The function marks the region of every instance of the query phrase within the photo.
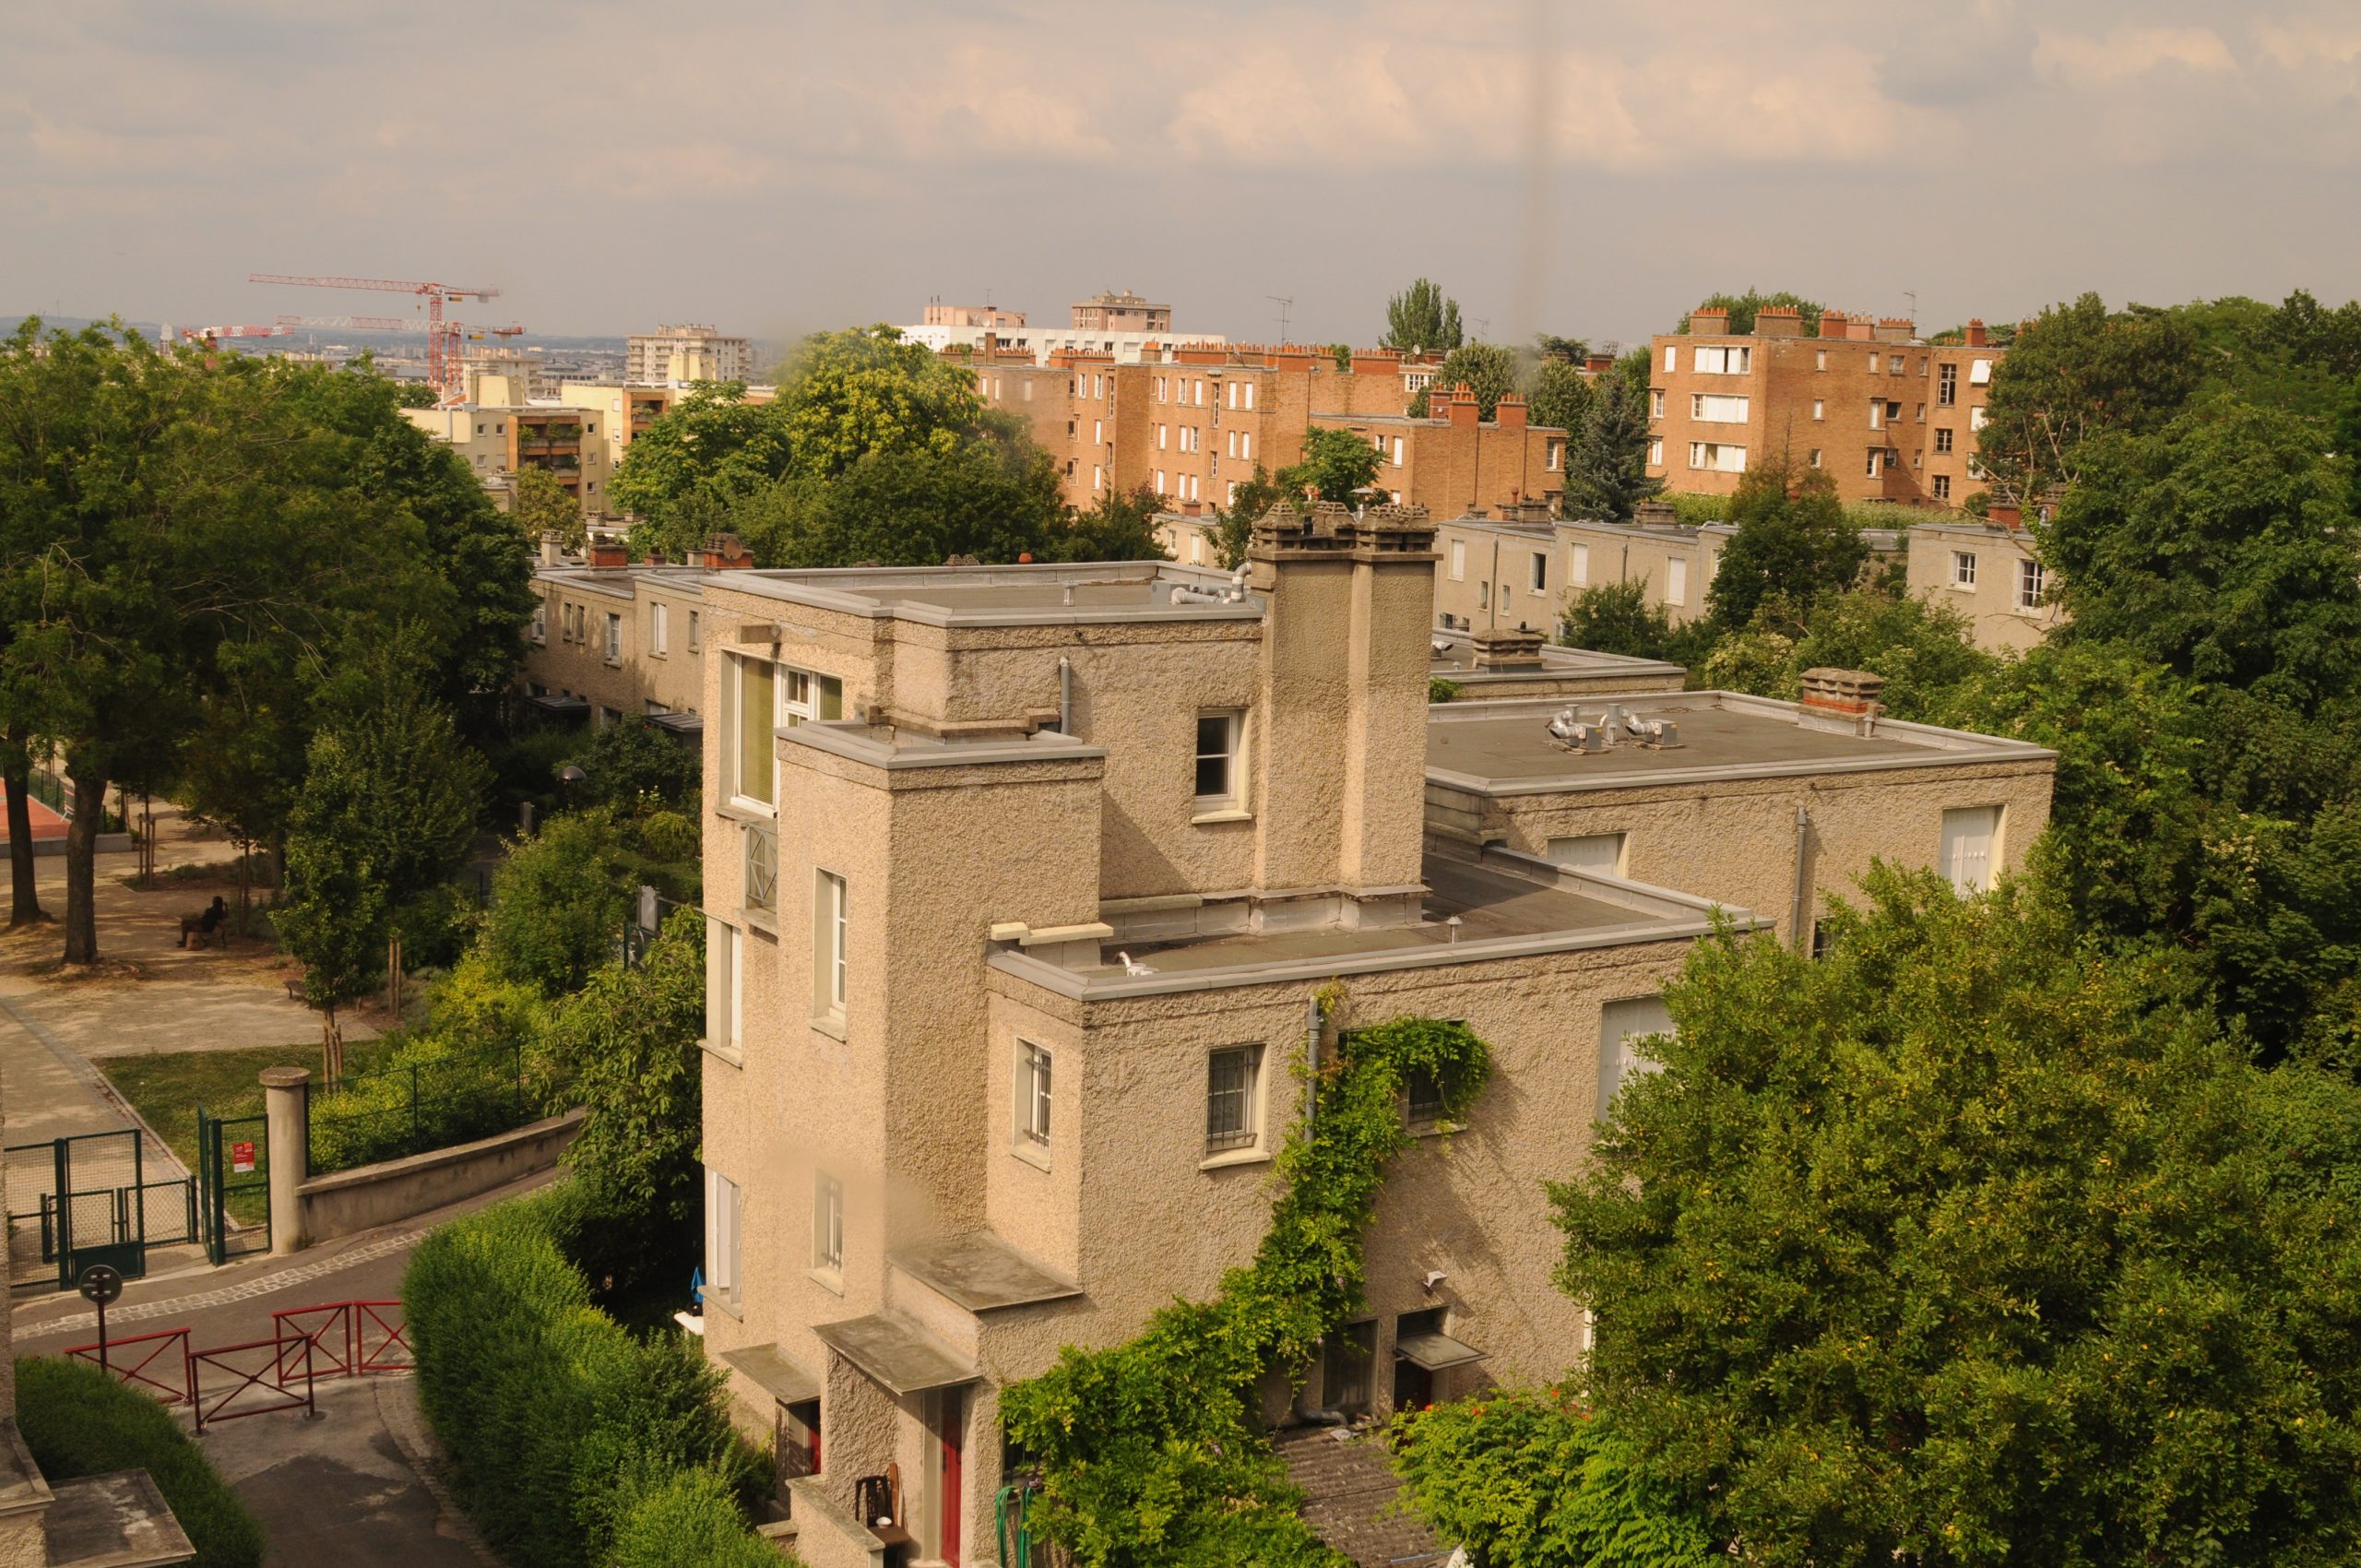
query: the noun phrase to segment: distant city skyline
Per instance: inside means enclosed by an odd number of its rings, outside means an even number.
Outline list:
[[[370,13],[254,0],[249,3],[50,7],[12,16],[0,77],[0,310],[210,323],[401,307],[398,299],[248,286],[247,270],[350,273],[500,287],[490,312],[541,336],[620,335],[685,318],[774,342],[822,327],[917,320],[927,299],[999,303],[1062,322],[1071,301],[1113,287],[1172,303],[1174,330],[1275,339],[1282,306],[1298,340],[1373,342],[1390,293],[1423,273],[1456,296],[1471,331],[1507,341],[1537,330],[1639,341],[1713,289],[1790,288],[1845,310],[1916,315],[1926,327],[2018,317],[2085,290],[2158,303],[2224,293],[2349,295],[2361,204],[2346,199],[2361,153],[2361,15],[2345,0],[2270,0],[2232,12],[2191,0],[1987,0],[1918,12],[1852,0],[1768,9],[1721,0],[1572,15],[1533,0],[1433,4],[916,4],[856,10],[737,0],[658,13],[610,0],[545,14],[431,3]]]

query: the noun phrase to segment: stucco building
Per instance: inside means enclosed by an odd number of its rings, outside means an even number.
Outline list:
[[[1975,645],[1992,651],[2022,651],[2039,643],[2050,628],[2064,620],[2063,611],[2049,601],[2047,573],[2033,536],[2023,529],[1964,517],[1916,526],[1909,530],[1907,585],[1912,593],[1957,612],[1968,621]]]
[[[1170,333],[1173,325],[1169,304],[1153,303],[1128,289],[1119,291],[1110,290],[1073,303],[1070,320],[1074,330],[1085,332]]]
[[[869,1568],[893,1542],[919,1561],[991,1563],[1000,1392],[1075,1346],[1120,1342],[1174,1296],[1203,1298],[1251,1254],[1269,1218],[1271,1159],[1301,1106],[1296,1054],[1336,1050],[1338,1033],[1408,1014],[1465,1019],[1492,1048],[1495,1077],[1455,1130],[1415,1090],[1402,1111],[1420,1137],[1389,1177],[1368,1242],[1368,1314],[1337,1335],[1297,1394],[1275,1376],[1264,1410],[1368,1413],[1467,1391],[1489,1376],[1553,1377],[1582,1353],[1583,1314],[1549,1280],[1560,1245],[1542,1185],[1581,1166],[1599,1109],[1642,1061],[1629,1041],[1665,1027],[1660,991],[1717,917],[1764,939],[1809,943],[1821,904],[1881,854],[1979,887],[2020,860],[2047,816],[2052,757],[2036,747],[1880,719],[1871,679],[1821,673],[1804,706],[1679,690],[1677,668],[1545,651],[1532,634],[1435,635],[1435,528],[1416,507],[1266,517],[1238,575],[1174,564],[704,574],[701,593],[709,984],[704,1090],[706,1348],[725,1368],[743,1421],[776,1441],[802,1559],[819,1568]],[[892,1475],[902,1498],[890,1526],[865,1508]],[[1429,706],[1438,670],[1457,670],[1461,700]],[[1585,727],[1562,741],[1549,725],[1572,705]],[[1323,1022],[1314,993],[1335,984],[1343,1001]]]
[[[1992,377],[2003,354],[1979,321],[1970,323],[1959,346],[1920,341],[1910,320],[1823,314],[1817,337],[1807,336],[1795,310],[1762,309],[1749,334],[1729,333],[1726,311],[1701,308],[1691,313],[1689,332],[1652,339],[1649,474],[1679,492],[1726,494],[1735,491],[1745,469],[1778,450],[1832,475],[1843,499],[1957,507],[1981,484],[1974,458]]]
[[[431,409],[403,410],[404,416],[430,435],[451,445],[476,474],[488,482],[534,468],[548,472],[589,516],[606,511],[608,484],[620,446],[611,429],[613,417],[599,410],[577,408],[557,399],[528,401],[513,394],[508,376],[491,374],[481,378],[483,394],[496,400]]]
[[[660,325],[656,332],[627,336],[624,380],[633,385],[677,386],[701,381],[751,381],[755,374],[753,349],[750,339],[722,334],[707,324]]]

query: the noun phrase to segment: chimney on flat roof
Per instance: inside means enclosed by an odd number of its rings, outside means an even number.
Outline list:
[[[1872,732],[1876,717],[1881,712],[1882,677],[1869,672],[1819,666],[1802,672],[1802,698],[1797,710],[1798,724],[1807,729],[1865,736]]]
[[[1756,336],[1789,338],[1802,336],[1803,325],[1800,312],[1795,308],[1765,307],[1757,312],[1753,332]]]
[[[1513,395],[1502,397],[1496,407],[1496,424],[1503,430],[1522,430],[1528,427],[1528,410],[1525,398]]]
[[[1849,340],[1859,341],[1869,341],[1875,339],[1877,324],[1874,317],[1864,315],[1848,318],[1846,336]]]
[[[1915,324],[1910,318],[1880,318],[1876,327],[1876,339],[1882,342],[1902,343],[1912,341],[1915,337]]]
[[[1453,427],[1473,429],[1480,423],[1480,407],[1477,399],[1467,383],[1462,382],[1451,393],[1443,413]]]
[[[1964,345],[1971,347],[1981,347],[1987,346],[1989,339],[1988,328],[1980,318],[1970,318],[1964,332]]]
[[[1472,633],[1473,662],[1477,668],[1496,670],[1537,669],[1542,665],[1543,633],[1520,627],[1486,627]]]
[[[1848,316],[1844,311],[1823,311],[1820,320],[1819,335],[1823,339],[1842,339],[1847,336]]]
[[[1723,334],[1729,330],[1729,313],[1726,307],[1701,306],[1691,311],[1690,317],[1690,333],[1693,336]]]
[[[602,569],[620,568],[629,564],[629,552],[627,546],[619,541],[602,539],[590,541],[587,547],[587,563],[590,567]]]

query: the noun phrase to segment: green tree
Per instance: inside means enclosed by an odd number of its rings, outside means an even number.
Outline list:
[[[1163,502],[1149,488],[1143,486],[1125,495],[1108,490],[1091,508],[1071,513],[1064,525],[1051,529],[1044,546],[1036,550],[1038,559],[1079,562],[1170,559],[1169,553],[1157,540],[1153,519],[1163,508]]]
[[[1721,626],[1738,627],[1750,622],[1758,606],[1775,594],[1806,610],[1822,597],[1854,587],[1870,552],[1858,529],[1846,517],[1831,474],[1800,463],[1785,451],[1762,457],[1741,478],[1729,510],[1735,531],[1722,554],[1706,595],[1710,615]]]
[[[1526,394],[1530,423],[1566,430],[1571,437],[1583,430],[1596,393],[1592,378],[1579,368],[1579,362],[1547,357],[1536,367]]]
[[[736,502],[788,475],[791,451],[783,400],[759,404],[746,402],[743,383],[698,384],[633,439],[610,482],[610,505],[643,519],[634,531],[652,550],[676,556],[700,545]]]
[[[809,477],[836,477],[872,456],[927,453],[945,458],[968,438],[990,433],[1007,440],[1015,427],[988,419],[972,372],[902,338],[897,328],[882,325],[807,337],[790,357],[778,396],[781,427],[792,455],[791,471]]]
[[[1382,459],[1369,440],[1350,431],[1313,426],[1305,430],[1300,460],[1279,472],[1278,486],[1287,498],[1309,498],[1351,506],[1365,499],[1357,493],[1374,483]]]
[[[611,963],[593,971],[583,990],[557,1004],[545,1048],[574,1069],[573,1091],[587,1112],[580,1135],[565,1153],[565,1162],[591,1190],[591,1202],[605,1212],[643,1217],[665,1228],[691,1221],[697,1203],[701,1063],[699,1041],[705,1028],[705,922],[701,912],[686,908],[673,911],[637,965],[629,968]]]
[[[2177,415],[2199,386],[2202,372],[2196,334],[2186,320],[2170,313],[2134,309],[2110,315],[2096,293],[2085,293],[2071,304],[2052,305],[2021,330],[1995,373],[1978,446],[1978,460],[1996,484],[2023,496],[2038,497],[2051,483],[2072,483],[2079,472],[2084,442],[2108,430],[2143,435]]]
[[[1960,613],[1940,603],[1869,587],[1822,595],[1807,609],[1780,595],[1764,599],[1746,625],[1720,635],[1702,664],[1704,685],[1793,701],[1800,697],[1802,671],[1823,667],[1868,671],[1884,679],[1880,702],[1887,712],[1902,720],[1985,727],[1986,686],[2001,661],[1974,647],[1971,625]]]
[[[1818,336],[1825,306],[1785,290],[1765,294],[1750,287],[1742,293],[1718,292],[1708,295],[1698,308],[1727,310],[1729,334],[1750,334],[1754,330],[1757,315],[1764,308],[1793,309],[1799,313],[1805,336]],[[1690,316],[1685,313],[1675,332],[1685,335],[1690,329]]]
[[[1578,434],[1569,439],[1565,488],[1560,500],[1561,515],[1571,518],[1590,517],[1629,522],[1640,502],[1652,499],[1663,491],[1663,481],[1647,476],[1649,435],[1644,386],[1636,391],[1628,376],[1619,374],[1603,378]]]
[[[2299,1064],[2259,1071],[2170,955],[2094,953],[2059,910],[2021,887],[1965,901],[1930,873],[1871,875],[1866,909],[1833,916],[1831,956],[1818,963],[1768,940],[1703,942],[1667,998],[1677,1031],[1643,1042],[1661,1070],[1626,1081],[1585,1172],[1551,1192],[1569,1239],[1560,1282],[1596,1315],[1587,1384],[1614,1429],[1714,1531],[1765,1567],[2139,1562],[2300,1564],[2349,1558],[2360,1546],[2361,1319],[2349,1306],[2361,1271],[2355,1192],[2340,1175],[2361,1155],[2361,1098],[2343,1076]]]
[[[285,897],[273,921],[283,946],[303,966],[305,999],[322,1014],[324,1077],[332,1084],[342,1076],[342,1033],[338,1011],[366,991],[382,971],[391,912],[387,870],[378,860],[386,838],[374,814],[378,804],[374,781],[347,736],[331,730],[317,736],[310,748],[311,766],[291,816],[287,839]]]
[[[511,515],[529,540],[553,536],[564,551],[579,552],[587,541],[582,506],[548,470],[529,466],[515,474]]]
[[[493,981],[533,986],[550,998],[579,990],[589,975],[614,952],[636,882],[624,837],[611,808],[593,807],[549,817],[533,837],[517,841],[493,877],[492,898],[480,943]]]
[[[700,754],[645,718],[626,717],[595,730],[575,760],[586,775],[580,786],[583,804],[610,806],[620,813],[683,808],[702,786]]]
[[[1589,342],[1586,339],[1566,337],[1546,333],[1537,333],[1535,338],[1534,351],[1543,363],[1556,362],[1578,368],[1584,364],[1590,353]]]
[[[1216,508],[1214,534],[1218,563],[1225,571],[1233,571],[1245,562],[1253,523],[1281,501],[1300,499],[1301,490],[1291,493],[1283,482],[1271,477],[1258,461],[1250,479],[1240,483],[1228,506]]]
[[[1589,587],[1570,599],[1561,614],[1559,639],[1561,645],[1605,653],[1656,659],[1668,658],[1679,637],[1665,608],[1647,604],[1645,578],[1634,578]]]
[[[732,515],[738,531],[763,565],[779,567],[840,567],[870,563],[889,565],[940,565],[954,555],[972,555],[990,562],[1011,562],[1023,551],[1041,551],[1063,529],[1064,507],[1059,478],[1038,447],[967,438],[946,445],[871,453],[836,475],[799,475],[747,497]]]
[[[1499,399],[1514,392],[1518,384],[1518,367],[1515,353],[1501,345],[1470,342],[1453,350],[1444,361],[1432,386],[1421,389],[1409,407],[1411,417],[1429,417],[1431,405],[1430,394],[1438,387],[1448,393],[1465,385],[1476,396],[1481,420],[1495,419]]]
[[[1403,351],[1430,350],[1448,352],[1459,348],[1464,340],[1457,302],[1445,296],[1438,284],[1421,276],[1401,293],[1390,297],[1387,307],[1388,328],[1380,346]]]
[[[2339,417],[2334,448],[2343,458],[2345,465],[2345,510],[2352,518],[2361,522],[2361,379],[2356,379]]]

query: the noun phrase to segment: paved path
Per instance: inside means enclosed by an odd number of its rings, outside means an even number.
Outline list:
[[[448,1494],[433,1438],[417,1408],[413,1381],[397,1375],[316,1384],[317,1420],[294,1413],[259,1415],[212,1426],[197,1440],[214,1464],[259,1517],[270,1540],[272,1568],[355,1564],[357,1568],[498,1568]],[[273,1311],[353,1300],[397,1300],[410,1252],[427,1230],[449,1218],[537,1187],[552,1178],[546,1173],[392,1229],[344,1239],[286,1259],[257,1258],[126,1282],[122,1299],[109,1313],[110,1338],[187,1326],[197,1348],[267,1337]],[[53,1293],[17,1298],[13,1332],[18,1354],[53,1354],[95,1336],[95,1316],[77,1296]]]

